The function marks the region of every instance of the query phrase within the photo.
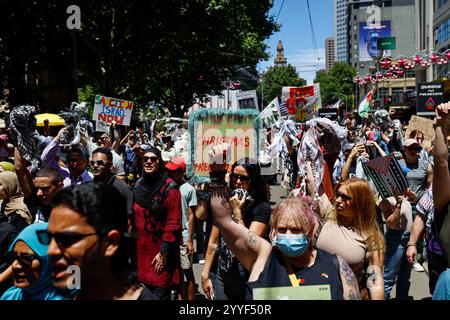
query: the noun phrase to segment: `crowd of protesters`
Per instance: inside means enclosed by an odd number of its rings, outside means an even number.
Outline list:
[[[286,287],[326,286],[332,300],[389,300],[395,284],[398,300],[409,299],[411,270],[423,272],[425,261],[429,272],[429,291],[434,299],[450,299],[450,216],[447,212],[450,199],[447,128],[450,103],[437,106],[434,122],[435,135],[427,141],[423,132],[415,129],[405,136],[407,123],[402,123],[385,110],[350,118],[340,123],[323,118],[315,118],[299,125],[288,119],[281,119],[271,128],[267,128],[260,159],[238,158],[228,172],[220,160],[228,150],[225,144],[211,149],[210,183],[197,184],[187,172],[187,130],[183,123],[170,126],[164,131],[124,130],[113,123],[106,131],[95,131],[76,106],[64,126],[52,136],[47,128],[37,131],[33,106],[18,106],[11,111],[0,136],[0,295],[2,300],[120,299],[147,300],[195,299],[199,283],[208,299],[229,300],[252,300],[259,289]],[[407,188],[385,198],[364,168],[368,161],[393,155],[407,184]],[[278,170],[281,174],[281,185],[287,189],[287,197],[272,208],[270,185],[276,183]],[[204,265],[200,280],[196,279],[193,270],[194,259]],[[271,177],[265,175],[270,165]]]

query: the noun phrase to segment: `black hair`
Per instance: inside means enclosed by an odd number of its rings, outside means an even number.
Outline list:
[[[61,183],[64,180],[62,175],[59,170],[49,167],[48,167],[40,169],[36,174],[35,177],[41,177],[48,178],[55,184]]]
[[[107,157],[108,161],[112,162],[113,160],[113,155],[111,151],[104,147],[100,147],[96,149],[92,152],[92,156],[93,158],[94,154],[99,153],[105,154]]]
[[[65,206],[75,211],[85,218],[90,225],[95,228],[100,237],[105,235],[112,230],[117,230],[120,234],[120,241],[118,249],[112,258],[111,266],[114,273],[123,283],[128,285],[133,283],[135,274],[135,263],[136,245],[135,238],[130,236],[127,232],[128,225],[126,201],[118,190],[114,186],[100,182],[90,182],[82,184],[70,186],[59,191],[55,196],[51,205],[52,209],[59,206]]]
[[[237,166],[242,166],[247,172],[250,178],[251,186],[250,194],[256,202],[262,201],[269,202],[268,195],[268,188],[267,184],[261,175],[261,169],[259,163],[255,160],[247,157],[239,160],[233,164],[231,171],[232,174]],[[234,190],[234,186],[230,180],[230,187]]]
[[[73,144],[75,145],[71,145],[66,152],[68,156],[68,154],[73,152],[78,154],[83,158],[87,160],[88,160],[88,156],[87,153],[82,145],[78,144]]]

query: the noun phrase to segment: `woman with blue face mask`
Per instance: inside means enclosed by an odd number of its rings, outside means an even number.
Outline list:
[[[224,200],[225,196],[216,191],[212,196],[211,203],[215,225],[218,227],[228,246],[240,262],[250,273],[248,284],[249,291],[261,298],[261,292],[264,292],[263,299],[305,299],[360,300],[360,295],[357,280],[348,264],[340,257],[316,248],[312,245],[312,239],[318,224],[317,218],[306,198],[288,198],[279,203],[273,212],[271,222],[273,228],[270,235],[271,243],[253,233],[243,226],[234,222],[231,216],[231,208]],[[274,294],[274,292],[282,292],[282,294]]]

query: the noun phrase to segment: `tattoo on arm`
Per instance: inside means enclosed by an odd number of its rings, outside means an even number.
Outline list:
[[[337,256],[338,258],[340,269],[341,273],[345,276],[345,279],[348,284],[348,285],[353,286],[355,282],[356,283],[354,274],[353,272],[347,263],[339,256]]]
[[[258,236],[254,235],[250,230],[248,234],[249,236],[248,243],[250,248],[255,249],[257,242],[257,237]]]
[[[350,290],[350,293],[349,291],[348,296],[349,300],[361,300],[359,296],[352,291],[354,290]]]

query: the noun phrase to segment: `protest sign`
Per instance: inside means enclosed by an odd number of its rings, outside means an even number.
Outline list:
[[[418,130],[424,133],[424,140],[430,141],[433,139],[435,132],[433,125],[433,120],[413,115],[412,115],[405,133],[405,137],[409,137],[410,133],[414,130]]]
[[[209,179],[210,164],[209,153],[213,147],[225,143],[231,146],[230,155],[227,162],[227,169],[230,170],[232,164],[238,160],[247,157],[254,159],[258,159],[259,149],[259,130],[261,126],[261,121],[257,110],[237,110],[215,109],[201,109],[192,113],[189,119],[189,158],[187,162],[187,170],[189,175],[193,175],[193,180],[199,182],[207,182]]]
[[[262,123],[263,128],[267,128],[271,127],[275,125],[276,121],[275,115],[271,106],[269,104],[260,114],[260,116]]]
[[[130,125],[131,117],[133,109],[134,104],[130,101],[114,98],[97,95],[96,94],[95,99],[93,117],[93,121],[102,121],[108,123],[115,123],[121,125]]]
[[[256,90],[253,90],[249,91],[244,91],[238,92],[236,96],[237,96],[238,105],[239,109],[254,109],[258,110],[258,104],[257,99]]]
[[[383,199],[403,193],[408,187],[407,181],[400,165],[396,158],[392,155],[388,155],[384,157],[379,157],[364,163],[363,164],[363,168],[367,176],[371,178],[378,192]]]
[[[418,85],[417,110],[417,115],[429,115],[433,116],[436,108],[440,103],[444,102],[444,83],[422,83]]]
[[[97,120],[96,123],[96,131],[99,132],[104,132],[109,134],[110,130],[108,123],[103,121]]]
[[[315,84],[311,86],[295,87],[282,87],[282,102],[285,102],[289,113],[295,115],[295,121],[305,121],[309,120],[313,118],[314,114],[317,114],[318,109],[322,107],[321,101],[320,88],[320,84]]]
[[[253,300],[331,300],[331,289],[329,284],[325,285],[304,285],[296,287],[291,286],[289,287],[279,287],[257,288],[253,288]]]
[[[327,118],[333,121],[336,121],[338,118],[338,109],[336,108],[319,108],[318,111],[319,117],[322,117]]]

